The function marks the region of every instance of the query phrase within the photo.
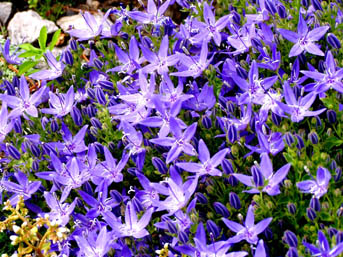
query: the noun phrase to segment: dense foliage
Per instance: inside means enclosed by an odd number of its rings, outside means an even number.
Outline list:
[[[0,243],[3,256],[169,256],[216,257],[265,256],[339,256],[343,251],[343,182],[342,178],[343,112],[342,98],[343,90],[343,53],[341,49],[343,18],[341,1],[300,0],[288,1],[277,0],[241,1],[218,0],[215,4],[205,1],[177,0],[157,1],[150,0],[138,10],[122,7],[108,10],[99,24],[90,13],[83,13],[88,30],[70,29],[72,39],[60,57],[50,53],[57,40],[59,30],[47,47],[46,29],[41,30],[38,48],[25,43],[14,53],[9,40],[2,44],[2,65],[7,64],[16,75],[10,80],[6,77],[0,87],[0,129],[2,209],[0,213]],[[164,14],[171,4],[178,5],[187,17],[180,25]],[[49,68],[38,70],[34,68],[43,56]],[[114,24],[108,20],[109,14],[116,18]]]

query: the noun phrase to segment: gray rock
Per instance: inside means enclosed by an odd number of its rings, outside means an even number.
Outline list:
[[[9,23],[8,28],[9,36],[11,40],[11,43],[17,45],[23,43],[31,43],[38,39],[40,31],[43,26],[46,26],[48,33],[52,33],[58,30],[58,27],[51,21],[43,19],[37,12],[31,10],[27,11],[21,12],[16,13]]]
[[[58,20],[57,19],[57,24],[64,32],[68,32],[69,28],[73,25],[74,29],[87,29],[88,27],[82,15],[80,14],[76,14],[78,15],[67,16],[63,17]],[[98,24],[100,24],[103,18],[103,14],[101,13],[95,13],[97,14],[92,14],[95,18]],[[106,24],[105,22],[104,24],[104,28],[105,30],[109,30],[112,23],[111,21],[107,20]]]
[[[5,25],[7,21],[12,12],[12,3],[10,2],[0,2],[0,20],[1,24]]]

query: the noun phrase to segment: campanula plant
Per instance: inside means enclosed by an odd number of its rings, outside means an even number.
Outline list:
[[[47,46],[48,37],[43,28],[39,41],[41,50],[25,43],[21,48],[27,52],[16,53],[7,39],[1,45],[1,64],[16,74],[10,77],[4,73],[0,87],[0,190],[2,207],[0,213],[0,253],[4,256],[90,256],[117,257],[128,256],[209,257],[342,256],[343,227],[342,167],[343,159],[342,49],[343,9],[342,1],[270,1],[148,0],[133,8],[123,5],[107,9],[100,20],[89,12],[81,12],[85,29],[72,28],[67,31],[71,41],[58,57],[51,53],[57,41],[58,31]],[[45,69],[35,68],[35,57],[41,56],[47,64]]]

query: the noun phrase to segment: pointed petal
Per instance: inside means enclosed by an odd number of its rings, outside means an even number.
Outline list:
[[[292,31],[291,31],[284,29],[280,29],[278,30],[284,38],[293,43],[296,43],[297,42],[299,37],[298,34]]]
[[[254,209],[253,205],[250,205],[248,209],[247,214],[245,221],[245,227],[248,228],[248,229],[253,227],[254,225],[255,220],[254,217]]]
[[[268,155],[268,153],[262,153],[261,156],[261,164],[260,162],[261,169],[260,169],[264,177],[268,179],[269,178],[273,175],[273,168],[272,163]]]
[[[199,142],[198,148],[198,152],[199,156],[198,155],[199,160],[203,163],[207,162],[210,158],[210,153],[204,141],[201,139]]]
[[[240,224],[236,222],[228,220],[229,219],[223,218],[222,219],[223,221],[228,228],[232,231],[236,233],[237,233],[242,230],[245,229],[243,228],[245,227]]]
[[[313,41],[317,41],[321,39],[326,33],[330,27],[328,26],[322,26],[317,28],[316,28],[309,32],[308,34],[308,38],[312,39],[310,40]]]
[[[262,233],[268,226],[271,222],[272,220],[271,216],[270,218],[267,218],[261,221],[257,224],[256,223],[255,229],[255,233],[258,234]]]

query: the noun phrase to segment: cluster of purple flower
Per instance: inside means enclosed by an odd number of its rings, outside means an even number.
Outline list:
[[[323,3],[319,0],[284,1],[258,0],[240,8],[240,3],[228,5],[228,14],[216,19],[214,7],[206,1],[176,0],[157,1],[149,0],[143,11],[120,8],[108,10],[100,23],[87,11],[83,16],[88,28],[84,30],[73,29],[68,32],[72,38],[69,45],[58,59],[49,51],[44,55],[50,69],[29,74],[31,80],[39,81],[39,89],[30,88],[25,75],[1,84],[0,140],[2,177],[0,181],[3,197],[15,205],[21,195],[34,216],[49,214],[49,219],[73,231],[63,243],[52,244],[51,249],[63,256],[181,256],[203,257],[276,256],[283,253],[290,257],[306,254],[333,257],[343,253],[343,233],[339,217],[343,216],[342,195],[336,190],[342,185],[339,163],[327,164],[326,158],[319,157],[323,151],[341,154],[339,147],[343,142],[340,125],[333,127],[337,135],[330,140],[330,133],[324,148],[320,148],[318,134],[325,134],[321,119],[327,115],[328,124],[336,123],[341,106],[335,104],[343,94],[343,69],[336,64],[335,57],[342,57],[340,41],[334,33],[343,22],[340,3]],[[170,5],[180,5],[189,15],[179,26],[164,14]],[[7,63],[19,65],[23,60],[10,53],[8,40],[1,50]],[[337,211],[338,218],[320,216],[321,199],[326,198],[330,215]],[[310,131],[314,122],[319,129],[309,134],[309,144],[299,130]],[[312,232],[302,232],[299,222],[308,222]],[[110,15],[115,17],[115,23],[105,27]],[[325,231],[337,241],[330,246]],[[315,246],[314,234],[318,234],[319,246]],[[339,197],[331,202],[333,194]],[[88,53],[90,58],[80,58]],[[292,28],[297,23],[297,32]],[[300,237],[304,242],[298,245]]]

